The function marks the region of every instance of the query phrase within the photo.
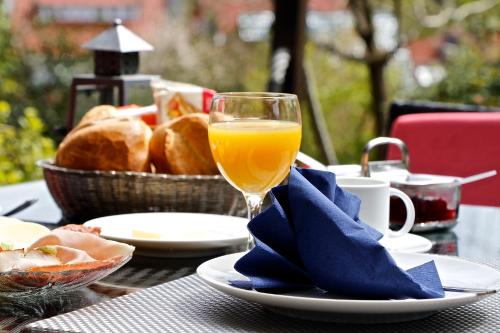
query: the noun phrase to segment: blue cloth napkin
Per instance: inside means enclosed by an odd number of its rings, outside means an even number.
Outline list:
[[[374,299],[439,298],[445,295],[434,262],[432,261],[405,271],[398,267],[389,253],[376,241],[383,236],[377,231],[359,220],[358,216],[360,201],[355,195],[338,188],[334,173],[315,170],[292,168],[288,184],[274,188],[271,192],[272,204],[250,222],[248,227],[255,239],[256,246],[235,263],[235,269],[250,279],[250,282],[232,281],[236,286],[253,288],[260,291],[273,291],[312,288],[319,288],[327,292],[348,296]]]

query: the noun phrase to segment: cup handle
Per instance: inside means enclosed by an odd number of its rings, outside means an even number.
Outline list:
[[[390,230],[389,229],[388,236],[393,237],[400,237],[406,234],[410,231],[414,224],[415,216],[415,211],[414,206],[410,198],[403,192],[399,190],[394,188],[390,188],[390,194],[398,197],[402,200],[406,208],[407,217],[405,222],[402,228],[396,231]]]

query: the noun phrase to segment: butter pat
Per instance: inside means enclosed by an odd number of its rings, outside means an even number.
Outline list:
[[[133,238],[146,239],[154,239],[158,240],[162,238],[160,233],[149,232],[140,230],[132,230],[132,236]]]

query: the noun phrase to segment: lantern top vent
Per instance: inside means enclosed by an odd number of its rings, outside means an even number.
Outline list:
[[[106,30],[83,45],[82,47],[88,49],[98,51],[105,51],[123,53],[145,51],[149,51],[153,50],[153,46],[122,25],[122,21],[117,18],[114,22],[112,27]]]

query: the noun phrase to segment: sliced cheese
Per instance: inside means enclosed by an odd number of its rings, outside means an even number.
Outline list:
[[[139,230],[134,230],[136,229],[132,230],[132,236],[133,238],[146,239],[154,239],[158,240],[162,238],[162,235],[159,233],[145,231]]]

